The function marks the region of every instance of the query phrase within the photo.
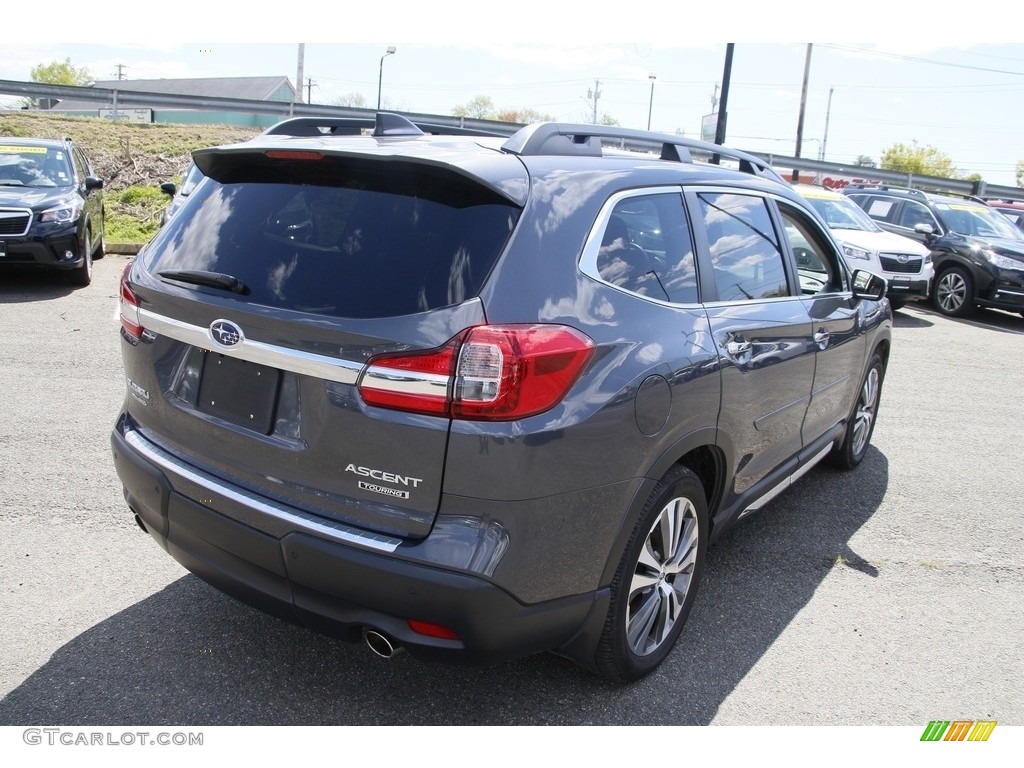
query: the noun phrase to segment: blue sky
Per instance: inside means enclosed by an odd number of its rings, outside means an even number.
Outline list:
[[[369,106],[375,106],[381,57],[390,44],[398,49],[383,62],[382,93],[385,108],[442,115],[478,96],[489,96],[497,107],[529,107],[566,121],[590,121],[597,90],[597,116],[609,115],[628,127],[672,131],[696,138],[722,79],[727,41],[735,42],[726,144],[749,150],[794,155],[807,40],[820,40],[812,45],[802,156],[818,157],[824,146],[827,161],[851,163],[859,154],[877,159],[893,142],[929,144],[948,154],[963,173],[979,172],[989,183],[1014,185],[1016,163],[1024,158],[1024,44],[1018,30],[1019,8],[992,2],[953,28],[940,10],[928,11],[926,21],[912,8],[869,0],[844,6],[829,5],[829,22],[818,20],[824,4],[786,3],[765,4],[695,5],[657,2],[603,11],[595,4],[445,2],[412,6],[303,2],[300,15],[289,19],[281,6],[268,17],[245,19],[188,2],[169,4],[153,20],[124,19],[114,5],[94,30],[68,26],[65,39],[9,40],[0,50],[0,79],[27,80],[34,65],[68,57],[100,79],[112,79],[121,63],[127,78],[278,75],[296,79],[299,40],[305,40],[304,76],[313,80],[312,102],[329,103],[349,93],[361,93]],[[715,8],[728,18],[708,21]]]

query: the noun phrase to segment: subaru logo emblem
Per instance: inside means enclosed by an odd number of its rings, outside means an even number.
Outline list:
[[[899,254],[897,257],[899,263],[904,264],[908,263],[911,257],[906,254]]]
[[[221,346],[228,347],[233,347],[239,344],[245,339],[241,329],[235,324],[228,320],[220,319],[213,322],[210,326],[209,332],[212,339]]]

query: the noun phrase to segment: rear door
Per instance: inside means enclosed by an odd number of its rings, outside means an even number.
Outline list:
[[[469,177],[404,161],[324,157],[271,159],[235,154],[220,160],[211,177],[148,246],[130,275],[130,287],[139,297],[143,339],[125,354],[132,417],[144,435],[185,462],[242,487],[320,516],[394,535],[419,538],[429,532],[441,495],[449,419],[370,406],[359,397],[357,384],[369,360],[381,353],[438,348],[468,326],[485,322],[478,291],[517,220],[519,209]],[[388,385],[406,391],[445,391],[446,374],[400,377],[391,372]]]
[[[756,194],[709,190],[688,192],[688,206],[694,213],[696,232],[705,240],[702,289],[714,340],[718,348],[722,367],[722,405],[719,421],[720,444],[730,453],[735,466],[733,494],[742,495],[778,469],[775,478],[794,469],[802,444],[802,426],[811,395],[816,356],[810,319],[787,268],[781,239],[774,226],[767,198]]]

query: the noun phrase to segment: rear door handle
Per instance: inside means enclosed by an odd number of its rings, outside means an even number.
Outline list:
[[[814,333],[813,338],[815,343],[819,349],[824,350],[828,344],[830,339],[830,335],[825,329],[820,329]]]

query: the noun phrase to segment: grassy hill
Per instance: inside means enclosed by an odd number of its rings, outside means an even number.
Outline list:
[[[105,186],[108,243],[145,243],[159,227],[160,215],[170,199],[158,189],[162,181],[179,181],[193,150],[204,147],[244,141],[260,133],[261,129],[222,125],[184,125],[132,123],[101,118],[59,116],[33,111],[1,111],[0,116],[0,136],[50,138],[69,137],[86,151]]]

